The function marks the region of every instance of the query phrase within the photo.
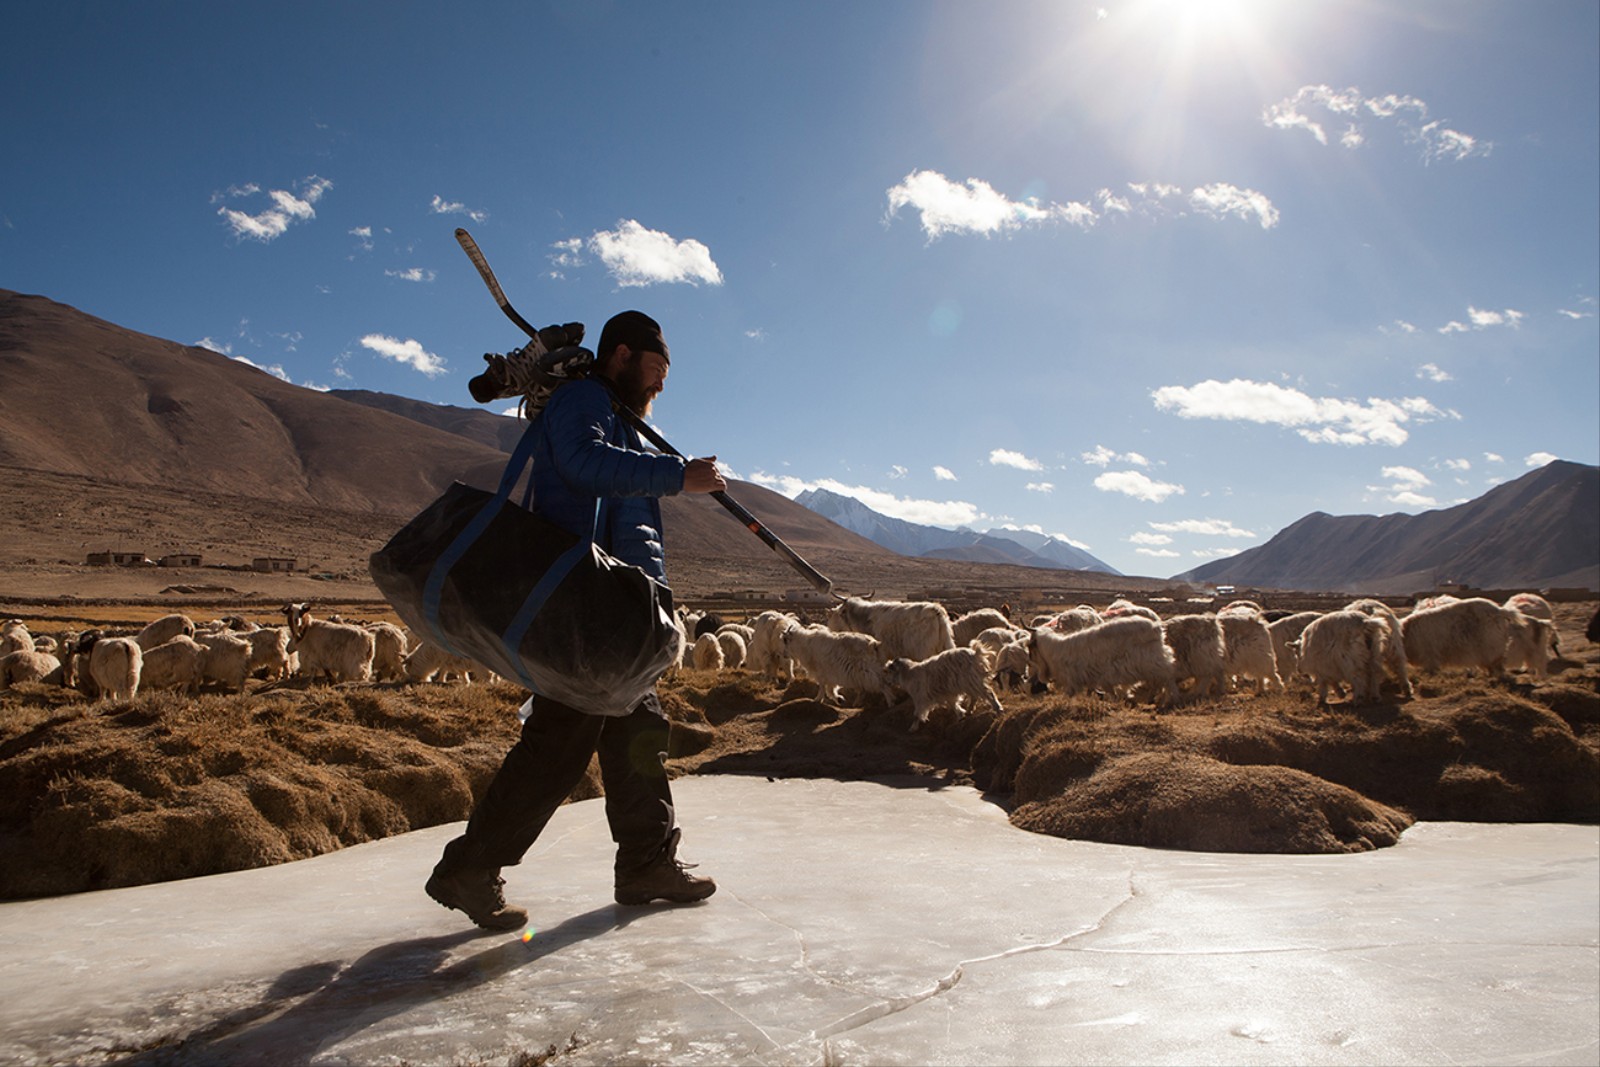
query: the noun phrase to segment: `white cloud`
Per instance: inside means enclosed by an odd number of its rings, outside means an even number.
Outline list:
[[[663,232],[647,229],[636,220],[621,220],[615,230],[595,232],[587,241],[587,248],[601,260],[617,283],[624,288],[666,283],[679,283],[721,285],[724,279],[707,246],[694,239],[678,240]]]
[[[1420,491],[1433,483],[1423,472],[1408,466],[1386,466],[1381,469],[1381,476],[1390,483],[1382,486],[1376,485],[1367,487],[1368,491],[1380,495],[1392,503],[1410,507],[1433,507],[1438,505],[1437,499]]]
[[[1358,119],[1373,119],[1394,124],[1407,141],[1421,146],[1423,163],[1427,164],[1437,160],[1459,160],[1489,154],[1494,145],[1444,125],[1442,120],[1427,122],[1428,106],[1424,101],[1410,95],[1390,94],[1367,97],[1354,87],[1340,91],[1321,84],[1303,86],[1294,95],[1264,109],[1262,117],[1264,125],[1283,130],[1304,130],[1324,146],[1330,142],[1322,117],[1333,117],[1344,124],[1338,142],[1347,149],[1360,148],[1368,139]]]
[[[1182,495],[1185,491],[1181,485],[1157,481],[1138,471],[1105,472],[1097,477],[1092,484],[1101,491],[1121,493],[1148,502],[1158,503],[1175,494]]]
[[[1173,412],[1183,418],[1204,418],[1249,422],[1293,428],[1308,442],[1352,445],[1380,443],[1397,446],[1410,437],[1403,425],[1415,418],[1418,422],[1461,417],[1457,413],[1438,409],[1423,397],[1393,399],[1369,398],[1365,404],[1346,399],[1314,398],[1300,391],[1273,383],[1234,379],[1226,383],[1208,379],[1191,387],[1164,386],[1151,393],[1158,410]]]
[[[1042,204],[1034,198],[1012,200],[981,179],[970,178],[960,185],[935,171],[915,171],[887,191],[886,223],[894,219],[903,207],[914,210],[930,242],[948,234],[989,236],[1011,233],[1027,227],[1064,223],[1086,229],[1107,216],[1181,217],[1185,203],[1193,211],[1216,218],[1254,219],[1265,229],[1276,225],[1280,216],[1268,196],[1220,181],[1195,188],[1185,196],[1180,187],[1158,182],[1127,183],[1131,197],[1102,188],[1092,197],[1100,204],[1100,213],[1082,201]]]
[[[1137,532],[1128,537],[1129,542],[1136,545],[1158,546],[1172,544],[1173,538],[1164,534]]]
[[[255,368],[283,381],[288,382],[292,380],[285,368],[280,364],[274,364],[266,365],[258,363],[242,355],[229,357],[234,360]]]
[[[1197,549],[1191,550],[1191,555],[1198,558],[1224,558],[1236,555],[1243,550],[1236,548],[1220,547],[1205,549]]]
[[[1499,326],[1506,326],[1514,329],[1519,327],[1525,313],[1518,310],[1509,308],[1502,310],[1482,309],[1468,305],[1468,321],[1451,320],[1436,331],[1445,335],[1477,331]]]
[[[989,464],[997,466],[1007,466],[1026,471],[1041,471],[1045,468],[1040,462],[1021,453],[1004,449],[993,449],[989,456]]]
[[[750,482],[770,488],[792,498],[810,488],[819,488],[855,499],[875,511],[888,516],[922,524],[950,527],[973,524],[985,516],[979,509],[966,501],[938,501],[901,497],[865,486],[851,486],[833,479],[806,480],[787,475],[775,476],[759,471],[748,477]]]
[[[400,271],[392,270],[384,270],[386,276],[409,282],[431,282],[435,280],[436,272],[418,267],[414,267]]]
[[[892,480],[896,480],[904,478],[909,472],[908,468],[901,465],[892,465],[888,473],[888,477]]]
[[[1487,462],[1498,463],[1504,463],[1505,461],[1503,456],[1492,452],[1485,452],[1484,457]]]
[[[294,223],[308,221],[315,217],[314,206],[332,185],[331,181],[313,175],[295,183],[299,191],[299,196],[285,190],[270,190],[267,194],[273,205],[253,215],[224,206],[218,209],[218,214],[223,217],[236,237],[240,239],[247,238],[268,243],[280,236]],[[245,197],[257,195],[261,188],[252,183],[241,187],[231,187],[226,194],[230,197]]]
[[[1447,127],[1436,121],[1425,125],[1415,132],[1413,139],[1423,146],[1425,161],[1442,160],[1462,160],[1473,156],[1488,155],[1493,147],[1492,142],[1479,142],[1476,138]]]
[[[420,343],[412,339],[402,340],[382,334],[369,334],[360,339],[361,345],[383,357],[411,367],[427,376],[434,377],[446,373],[445,360],[425,350]]]
[[[1097,445],[1093,450],[1080,454],[1083,462],[1092,466],[1107,467],[1110,462],[1116,458],[1116,453],[1102,445]]]
[[[1459,459],[1448,459],[1443,461],[1442,466],[1449,470],[1456,471],[1466,471],[1471,469],[1471,462],[1464,458]]]
[[[1247,220],[1253,217],[1264,230],[1276,226],[1279,220],[1279,213],[1269,199],[1255,190],[1239,188],[1227,183],[1214,183],[1207,186],[1195,189],[1189,196],[1190,203],[1198,210],[1215,217],[1232,216]]]
[[[1382,468],[1381,475],[1390,480],[1393,488],[1402,489],[1418,489],[1431,484],[1431,480],[1421,472],[1414,468],[1402,466],[1388,466]]]
[[[1474,328],[1481,329],[1492,326],[1507,325],[1514,328],[1519,326],[1521,320],[1525,317],[1523,312],[1512,309],[1501,311],[1479,309],[1469,305],[1468,311],[1470,319]]]
[[[463,203],[444,200],[440,195],[434,195],[431,200],[429,211],[434,214],[463,214],[476,223],[481,223],[487,219],[488,213],[481,210],[470,209]]]
[[[349,235],[357,237],[360,249],[364,251],[372,251],[374,247],[372,240],[372,228],[368,226],[354,227],[347,231]]]
[[[1447,382],[1453,380],[1450,374],[1431,362],[1422,365],[1417,369],[1416,376],[1420,379],[1428,380],[1437,383]]]
[[[1096,217],[1092,209],[1081,203],[1040,205],[1033,197],[1019,202],[1010,200],[982,179],[969,178],[965,185],[958,184],[933,170],[914,171],[887,191],[888,203],[886,221],[896,216],[902,207],[910,207],[919,214],[922,228],[930,241],[950,233],[988,235],[1016,231],[1024,226],[1049,222],[1065,222],[1083,227],[1091,226]]]
[[[583,266],[585,262],[583,255],[584,242],[582,238],[571,238],[563,241],[555,242],[551,247],[556,250],[547,257],[553,266],[550,277],[563,278],[566,270]]]
[[[224,342],[218,342],[209,336],[206,336],[195,342],[195,346],[203,348],[221,355],[231,355],[231,345]]]
[[[1397,319],[1389,326],[1380,325],[1379,331],[1386,335],[1392,335],[1396,333],[1408,335],[1413,335],[1420,332],[1418,327],[1405,320]]]
[[[1102,445],[1097,445],[1093,450],[1082,453],[1080,457],[1085,464],[1104,468],[1114,461],[1130,463],[1147,468],[1151,462],[1139,453],[1133,452],[1120,454]]]
[[[1158,558],[1176,558],[1182,554],[1174,550],[1168,549],[1139,548],[1134,550],[1136,554]]]
[[[934,466],[933,472],[937,480],[942,481],[954,481],[958,480],[956,475],[947,468],[940,466]]]
[[[1054,489],[1053,483],[1047,482],[1032,482],[1025,485],[1025,490],[1043,493],[1051,493]]]
[[[1527,456],[1524,461],[1526,466],[1530,468],[1541,467],[1559,459],[1559,457],[1548,452],[1538,451]]]
[[[1230,520],[1208,519],[1199,520],[1181,520],[1173,522],[1151,522],[1147,524],[1154,530],[1172,533],[1186,533],[1207,536],[1222,536],[1240,538],[1253,538],[1257,536],[1254,532],[1237,527]]]

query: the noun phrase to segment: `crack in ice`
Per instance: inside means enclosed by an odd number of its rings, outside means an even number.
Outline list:
[[[919,1005],[952,989],[961,981],[969,967],[1032,953],[1063,948],[1076,940],[1097,932],[1119,911],[1135,900],[1140,894],[1130,871],[1128,878],[1128,893],[1088,926],[1050,941],[1017,946],[998,952],[958,962],[952,970],[925,989],[905,996],[884,998],[812,1031],[792,1044],[827,1039]]]

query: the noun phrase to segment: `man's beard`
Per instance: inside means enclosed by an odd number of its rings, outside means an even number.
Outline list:
[[[651,392],[649,384],[639,369],[639,356],[635,355],[623,368],[615,385],[617,395],[622,404],[640,417],[647,417],[650,413],[653,399],[655,394]]]

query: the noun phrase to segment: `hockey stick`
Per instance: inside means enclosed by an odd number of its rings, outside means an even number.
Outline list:
[[[836,596],[832,591],[832,582],[813,567],[741,505],[721,490],[709,494],[762,541],[781,555],[818,591]],[[457,227],[455,237],[475,267],[502,311],[542,349],[537,330],[518,313],[508,300],[480,248],[467,230]],[[638,432],[662,451],[682,459],[687,459],[639,416],[625,407],[619,407],[619,411]]]
[[[456,239],[475,267],[502,311],[520,328],[542,348],[537,330],[520,315],[509,302],[482,252],[468,231],[463,228],[456,228],[455,233]]]

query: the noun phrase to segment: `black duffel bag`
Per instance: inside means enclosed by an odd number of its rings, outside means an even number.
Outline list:
[[[619,561],[586,537],[572,534],[509,499],[533,453],[535,426],[530,425],[510,460],[495,494],[457,482],[397,533],[370,560],[370,572],[380,591],[419,639],[476,662],[540,695],[594,715],[625,715],[633,709],[680,654],[683,639],[673,622],[671,591],[637,567]]]

